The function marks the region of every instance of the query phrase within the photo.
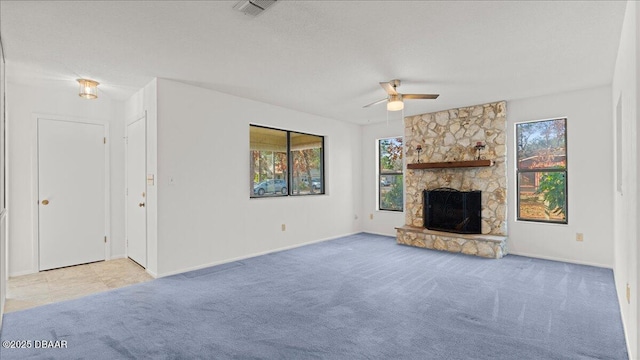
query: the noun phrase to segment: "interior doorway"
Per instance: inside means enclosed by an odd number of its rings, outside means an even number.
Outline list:
[[[127,125],[126,158],[126,167],[127,173],[126,208],[127,256],[134,261],[146,269],[147,263],[147,242],[146,219],[146,205],[147,201],[146,186],[146,116],[142,116]]]

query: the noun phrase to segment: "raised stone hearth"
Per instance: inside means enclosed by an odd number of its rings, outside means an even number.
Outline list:
[[[406,225],[397,228],[397,243],[405,245],[458,253],[496,259],[502,258],[507,252],[506,244],[507,236],[487,235],[477,235],[459,234],[429,230],[425,228]]]

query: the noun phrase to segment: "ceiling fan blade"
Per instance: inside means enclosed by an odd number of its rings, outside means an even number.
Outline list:
[[[439,96],[439,94],[403,94],[403,98],[406,99],[437,99]]]
[[[363,106],[363,108],[369,107],[380,103],[385,102],[389,99],[385,98],[380,100],[379,100]]]
[[[382,88],[390,95],[396,95],[397,93],[396,89],[393,85],[393,81],[391,82],[381,82],[379,83]]]

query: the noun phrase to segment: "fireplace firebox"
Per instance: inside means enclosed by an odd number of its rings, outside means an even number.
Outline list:
[[[460,191],[449,188],[440,188],[432,190],[423,190],[423,202],[424,226],[428,229],[448,232],[468,234],[481,234],[481,191]]]

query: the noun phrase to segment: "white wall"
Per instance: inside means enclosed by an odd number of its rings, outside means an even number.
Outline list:
[[[2,326],[3,311],[6,298],[6,294],[8,274],[7,257],[6,253],[7,247],[6,243],[7,235],[6,217],[7,211],[0,202],[0,330]],[[6,143],[6,137],[4,137],[4,131],[6,131],[5,120],[5,63],[1,40],[0,38],[0,136],[3,140],[0,140],[0,146],[3,146],[0,150],[0,177],[6,169],[5,157]],[[6,197],[5,189],[0,188],[0,190]],[[4,181],[0,181],[4,187]],[[2,197],[0,197],[0,201],[3,201]]]
[[[360,231],[362,178],[361,135],[359,126],[228,95],[164,79],[158,79],[157,84],[157,183],[158,197],[157,224],[158,275],[165,275],[340,236]],[[249,123],[325,136],[325,179],[326,195],[250,199],[246,180],[249,175]],[[281,224],[286,224],[286,232],[281,232]],[[174,178],[174,184],[169,185],[168,178]]]
[[[622,185],[622,192],[617,191],[617,185],[609,188],[614,200],[614,272],[623,321],[625,325],[630,358],[637,359],[640,355],[638,326],[640,315],[638,298],[640,294],[638,275],[639,244],[638,217],[640,213],[638,198],[638,184],[640,168],[637,164],[640,157],[638,143],[639,134],[638,119],[640,112],[640,104],[638,100],[640,85],[640,47],[637,43],[640,39],[640,6],[634,1],[628,1],[625,15],[614,75],[611,95],[612,103],[612,120],[609,125],[615,130],[617,125],[616,117],[620,116],[622,121],[622,131],[614,137],[614,150],[620,148],[620,154],[614,153],[610,160],[615,165],[621,164],[621,177],[618,182]],[[631,289],[631,298],[629,303],[626,298],[627,283]],[[621,104],[621,113],[617,110],[619,100]],[[622,156],[619,163],[617,156]]]
[[[124,136],[124,125],[122,121],[124,114],[123,102],[119,101],[111,101],[111,108],[112,112],[109,120],[109,139],[108,139],[110,155],[110,210],[109,212],[110,216],[109,247],[111,259],[125,257],[125,219],[123,210],[125,206],[124,198],[125,184],[125,169]]]
[[[613,267],[613,248],[612,243],[613,225],[611,189],[613,185],[611,106],[611,87],[600,87],[591,89],[511,101],[507,105],[507,151],[509,196],[508,201],[508,247],[510,253],[606,267]],[[516,221],[516,199],[515,158],[515,123],[519,122],[554,118],[567,117],[568,175],[568,225]],[[576,242],[576,233],[584,233],[584,242]]]
[[[640,102],[638,98],[640,90],[640,14],[640,5],[636,2],[628,1],[629,6],[628,11],[632,13],[635,6],[635,26],[636,34],[635,39],[636,49],[636,53],[634,62],[636,66],[635,72],[636,88],[636,92],[634,98],[636,111],[635,116],[629,120],[636,126],[635,131],[632,135],[635,148],[635,157],[630,160],[636,167],[635,181],[627,179],[630,187],[635,186],[635,196],[634,200],[636,207],[636,217],[629,222],[635,225],[636,233],[629,248],[630,255],[630,262],[634,267],[630,266],[629,279],[630,286],[633,290],[632,301],[631,305],[633,309],[632,315],[625,321],[629,330],[629,337],[628,341],[632,356],[636,358],[640,356],[640,330],[639,326],[640,322],[640,267],[637,262],[640,258],[640,232],[638,229],[638,220],[640,212],[640,202],[638,198],[640,191],[640,166],[638,166],[638,159],[640,159],[640,146],[638,146],[638,139],[640,139]]]
[[[122,104],[103,96],[91,101],[80,98],[77,94],[77,87],[63,84],[57,87],[39,87],[7,82],[7,123],[10,130],[7,134],[8,140],[8,205],[12,210],[8,213],[9,239],[9,276],[15,276],[39,271],[36,255],[37,245],[34,233],[33,210],[38,197],[33,192],[35,175],[34,164],[35,159],[34,146],[37,132],[35,123],[33,113],[79,118],[102,120],[110,126],[109,146],[110,150],[111,222],[109,245],[112,257],[124,256],[124,219],[122,215],[124,191],[124,172],[122,136],[112,134],[122,134],[122,123],[113,120],[122,114]],[[7,64],[7,72],[10,78],[10,64]]]
[[[404,136],[404,124],[401,118],[387,123],[380,123],[362,126],[362,165],[363,169],[362,192],[362,230],[366,232],[392,236],[396,236],[396,232],[395,227],[404,225],[405,221],[405,217],[404,212],[378,210],[378,206],[377,193],[378,189],[377,164],[377,140],[384,138]],[[385,111],[384,107],[381,107],[380,111]]]

